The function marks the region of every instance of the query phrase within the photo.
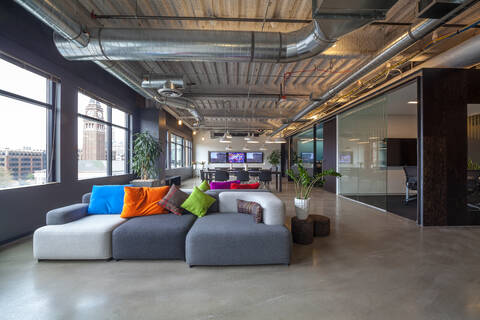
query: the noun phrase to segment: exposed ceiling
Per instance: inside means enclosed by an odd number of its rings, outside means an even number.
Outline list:
[[[203,125],[207,128],[224,128],[226,118],[229,123],[229,128],[246,129],[251,128],[269,130],[277,127],[309,103],[309,95],[318,96],[367,61],[390,42],[408,30],[407,26],[371,24],[355,31],[341,38],[334,47],[313,58],[292,63],[230,62],[190,62],[154,61],[126,62],[140,75],[150,73],[183,76],[188,86],[184,95],[197,102],[200,114],[204,117]],[[240,30],[278,32],[287,32],[300,29],[306,23],[214,21],[163,20],[159,17],[148,19],[132,19],[132,16],[217,17],[230,18],[285,19],[310,20],[312,16],[311,0],[282,1],[278,0],[135,0],[78,0],[85,10],[80,12],[71,12],[87,27],[103,26],[117,28],[122,27],[227,30]],[[415,18],[416,0],[399,0],[388,13],[386,22],[398,22],[416,24],[422,20]],[[479,32],[474,29],[437,47],[422,56],[420,60],[424,60],[449,48]],[[471,23],[480,16],[480,4],[472,8],[448,23],[465,24]],[[186,110],[176,110],[177,115],[192,124],[191,114]],[[421,47],[432,38],[430,34],[409,50],[411,52]],[[128,15],[122,19],[102,18],[103,15]],[[456,29],[448,28],[440,28],[437,32],[441,35]],[[285,100],[280,99],[281,85],[285,85],[282,94],[286,96]],[[266,94],[274,96],[261,96]]]

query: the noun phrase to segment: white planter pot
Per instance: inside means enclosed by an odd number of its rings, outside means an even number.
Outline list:
[[[296,215],[299,220],[303,220],[307,219],[309,215],[310,201],[311,198],[305,199],[301,199],[295,198],[294,201]]]

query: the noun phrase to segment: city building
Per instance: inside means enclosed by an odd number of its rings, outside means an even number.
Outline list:
[[[390,319],[480,320],[480,0],[294,0],[227,0],[205,1],[169,0],[5,0],[0,2],[0,319]]]
[[[84,120],[83,137],[83,149],[81,150],[80,157],[81,160],[106,160],[105,137],[105,126],[102,122],[91,121],[87,120]],[[99,104],[101,103],[91,98],[89,104],[85,108],[85,114],[90,117],[104,121],[104,112],[103,107]]]
[[[46,151],[19,150],[1,149],[0,152],[0,167],[6,168],[14,180],[30,180],[34,179],[34,173],[42,170],[46,169]]]

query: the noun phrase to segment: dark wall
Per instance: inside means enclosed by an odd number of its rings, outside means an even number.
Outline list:
[[[323,148],[324,146],[323,155],[323,161],[322,166],[323,170],[332,169],[336,169],[336,162],[337,152],[336,148],[337,144],[336,137],[336,120],[335,118],[328,121],[323,124]],[[325,182],[324,189],[330,192],[336,193],[336,182],[337,178],[333,177],[327,177]]]
[[[88,192],[93,184],[116,184],[125,183],[132,179],[130,175],[91,179],[80,181],[76,181],[77,169],[77,89],[82,88],[117,105],[122,109],[133,114],[134,132],[139,130],[138,111],[140,106],[144,105],[144,99],[118,80],[91,62],[69,62],[59,55],[53,43],[51,30],[24,10],[11,1],[0,1],[0,51],[19,59],[58,77],[61,82],[61,95],[60,108],[61,112],[60,129],[60,142],[59,151],[61,176],[60,182],[37,186],[0,190],[0,244],[30,233],[36,228],[45,224],[45,213],[54,208],[72,203],[79,202],[82,194]]]
[[[149,132],[156,137],[159,137],[162,148],[162,154],[159,162],[158,163],[160,170],[159,180],[163,180],[166,176],[181,175],[182,180],[191,178],[193,172],[191,167],[187,168],[178,168],[165,170],[167,150],[166,135],[167,131],[183,137],[193,141],[192,130],[184,125],[178,125],[177,120],[171,115],[168,112],[151,107],[147,109],[142,109],[140,113],[140,130]]]
[[[421,172],[423,172],[422,192],[423,206],[423,226],[452,225],[470,225],[475,218],[474,214],[467,212],[467,170],[467,104],[474,103],[480,103],[480,70],[434,69],[426,69],[422,71],[421,86],[420,122],[421,152]]]

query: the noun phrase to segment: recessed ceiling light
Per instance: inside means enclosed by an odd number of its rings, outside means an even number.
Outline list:
[[[370,142],[366,141],[360,141],[356,143],[360,144],[367,144]]]
[[[418,104],[418,101],[408,101],[408,104]]]
[[[348,141],[352,141],[352,142],[361,140],[357,138],[350,138],[352,139],[348,139]]]
[[[373,136],[368,138],[370,139],[368,140],[375,140],[379,139],[379,137]]]
[[[257,140],[248,140],[247,143],[252,144],[257,144],[260,142]]]

